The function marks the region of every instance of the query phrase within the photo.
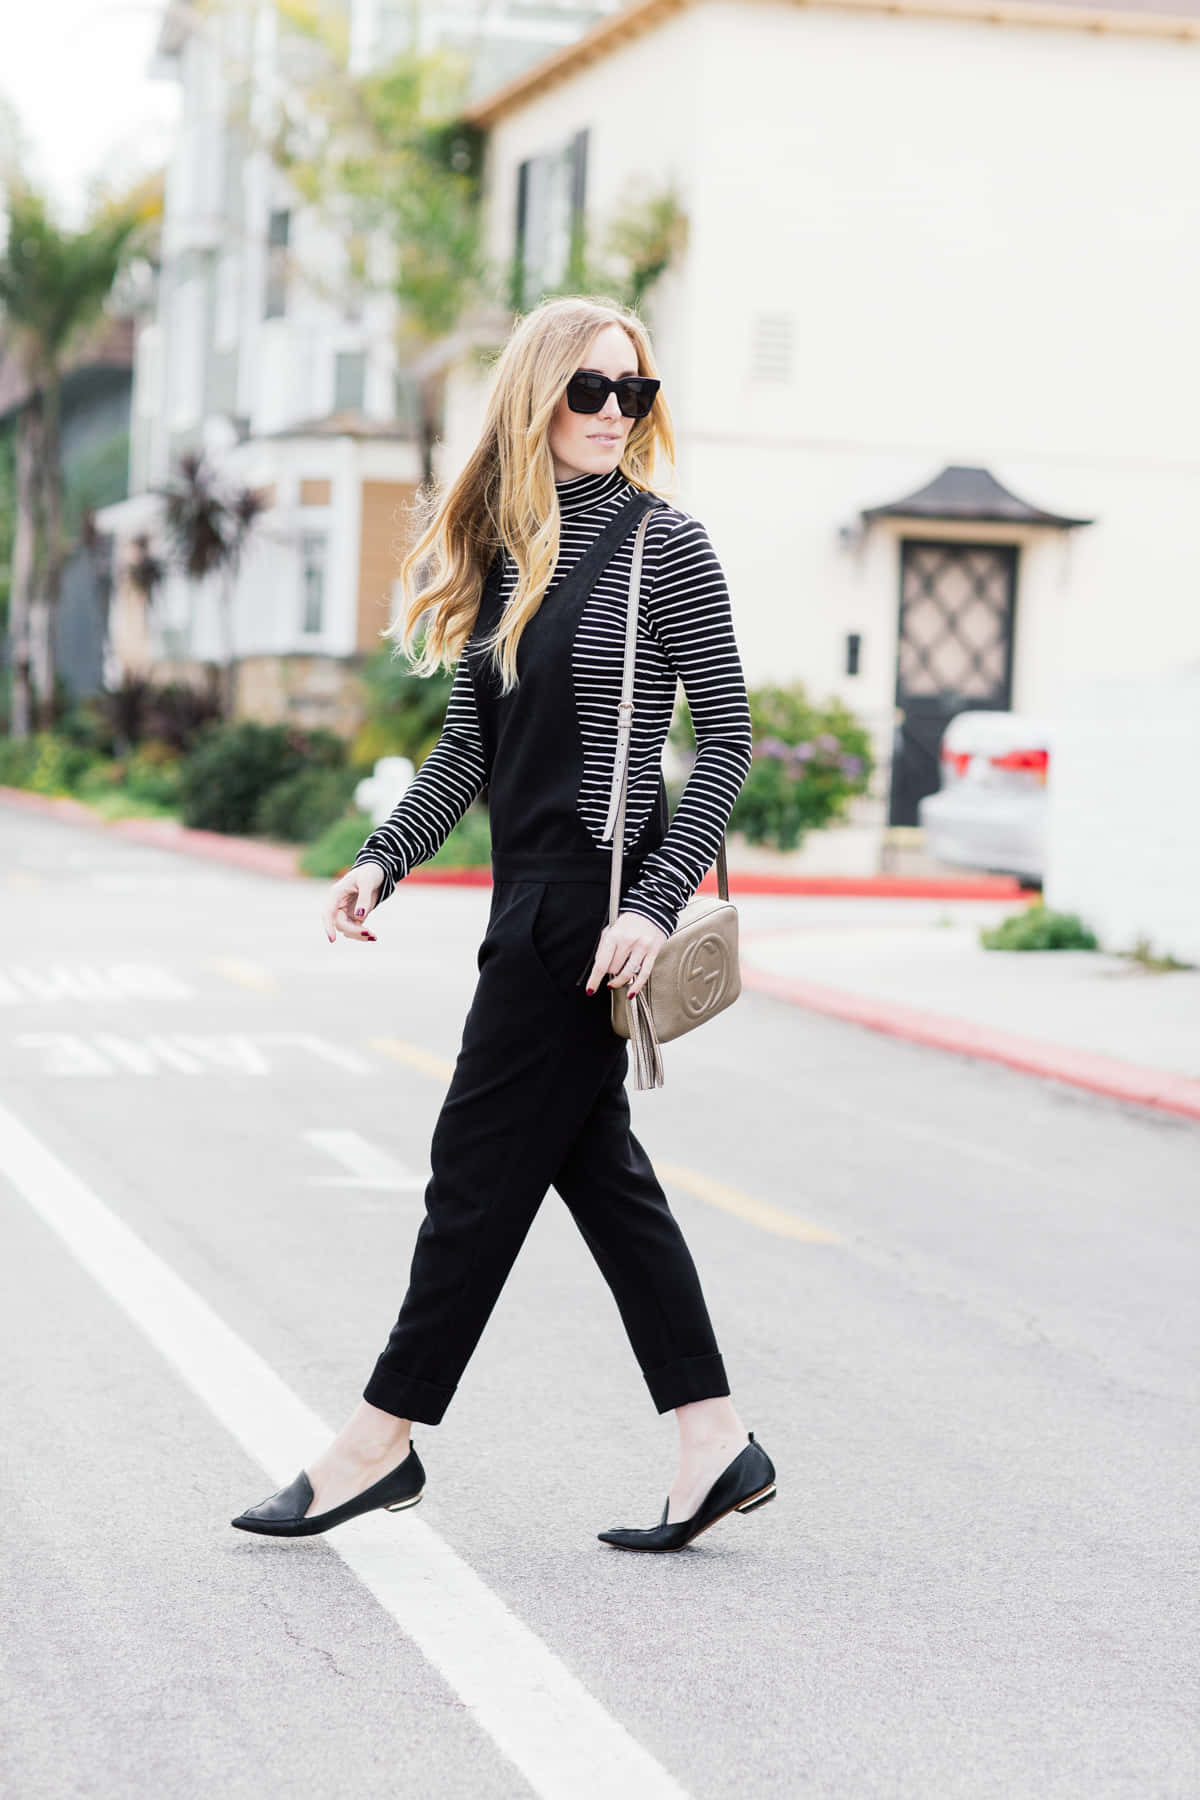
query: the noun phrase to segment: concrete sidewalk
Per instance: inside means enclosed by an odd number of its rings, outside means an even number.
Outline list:
[[[989,1059],[1137,1103],[1200,1119],[1200,969],[1155,973],[1122,956],[1087,952],[1002,952],[983,949],[978,932],[1019,909],[1011,903],[872,899],[761,901],[751,897],[740,901],[742,983],[779,999],[933,1046]]]

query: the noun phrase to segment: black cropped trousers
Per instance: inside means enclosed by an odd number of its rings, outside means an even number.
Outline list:
[[[693,1259],[647,1155],[630,1126],[627,1043],[612,1030],[607,983],[588,996],[583,979],[608,916],[608,885],[596,873],[609,859],[592,856],[513,860],[521,877],[506,878],[502,859],[495,864],[490,917],[477,957],[479,978],[464,1025],[455,1068],[434,1129],[424,1217],[416,1235],[408,1287],[396,1321],[362,1393],[367,1401],[400,1417],[431,1424],[440,1423],[542,1201],[552,1185],[565,1202],[609,1286],[657,1411],[730,1392]]]

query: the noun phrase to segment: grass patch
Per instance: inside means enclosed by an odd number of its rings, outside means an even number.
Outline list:
[[[82,796],[74,795],[104,820],[116,820],[135,817],[179,819],[178,808],[135,796],[123,791],[118,790],[107,794]]]
[[[1149,972],[1160,973],[1189,970],[1197,966],[1176,959],[1169,954],[1158,955],[1153,950],[1149,940],[1144,937],[1138,939],[1131,950],[1118,953],[1136,963]]]

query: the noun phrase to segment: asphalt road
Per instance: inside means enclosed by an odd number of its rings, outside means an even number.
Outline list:
[[[1200,1794],[1197,1372],[1200,1127],[814,1016],[751,992],[711,1026],[665,1047],[667,1086],[631,1095],[635,1127],[659,1168],[698,1262],[741,1413],[777,1462],[778,1502],[720,1524],[677,1557],[629,1556],[596,1541],[606,1524],[656,1522],[674,1464],[674,1420],[654,1413],[610,1297],[566,1211],[551,1192],[442,1426],[413,1431],[430,1479],[422,1505],[293,1545],[236,1534],[228,1518],[287,1480],[353,1407],[402,1296],[426,1178],[428,1142],[469,1003],[489,893],[404,884],[378,914],[378,944],[327,943],[317,915],[324,888],[273,881],[0,809],[0,1205],[3,1221],[4,1712],[0,1784],[20,1800],[329,1796],[491,1800],[714,1800],[1188,1797]],[[802,901],[745,900],[746,926],[783,921]]]

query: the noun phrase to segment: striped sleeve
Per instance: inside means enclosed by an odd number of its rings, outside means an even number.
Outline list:
[[[376,905],[390,897],[399,881],[417,864],[430,859],[437,851],[487,782],[488,774],[466,655],[456,664],[442,732],[388,818],[369,834],[355,858],[354,868],[371,860],[385,871]]]
[[[621,906],[649,918],[670,936],[681,910],[715,860],[732,807],[752,764],[753,746],[750,708],[724,574],[703,524],[689,516],[676,526],[664,543],[646,592],[647,627],[658,639],[670,665],[682,681],[696,735],[697,753],[663,842],[646,857]]]

